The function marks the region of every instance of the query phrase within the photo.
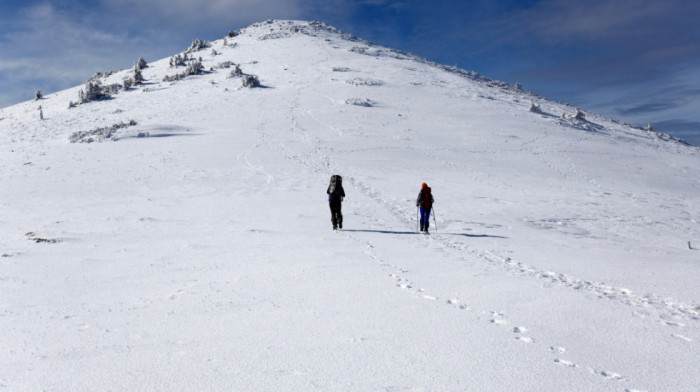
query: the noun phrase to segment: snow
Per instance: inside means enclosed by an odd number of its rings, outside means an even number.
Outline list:
[[[165,58],[142,70],[146,83],[108,98],[75,106],[81,86],[0,110],[0,369],[0,391],[48,390],[455,391],[556,391],[697,391],[700,332],[700,157],[698,148],[585,111],[583,119],[573,119],[577,110],[482,77],[363,42],[333,29],[300,21],[271,21],[253,25],[196,53],[207,71],[175,82],[161,82],[185,68],[172,69]],[[325,190],[331,174],[342,174],[347,196],[343,205],[344,230],[332,231]],[[429,236],[416,233],[415,199],[423,181],[433,188],[436,221]],[[227,60],[239,65],[244,73],[258,76],[263,87],[245,89],[229,68],[209,70]],[[69,143],[70,136],[129,122],[101,141]],[[134,73],[128,69],[103,78],[103,85],[121,82]]]

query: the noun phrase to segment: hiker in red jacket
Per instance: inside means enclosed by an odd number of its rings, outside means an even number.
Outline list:
[[[434,201],[433,197],[431,193],[431,189],[426,183],[422,183],[421,189],[418,196],[417,201],[417,207],[420,207],[420,231],[428,233],[429,231],[429,219],[432,208],[432,205]]]

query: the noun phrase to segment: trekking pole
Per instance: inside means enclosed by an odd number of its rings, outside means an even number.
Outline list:
[[[418,233],[419,231],[419,222],[420,218],[419,215],[420,215],[419,211],[419,207],[418,206],[416,207],[417,213],[416,230]]]
[[[434,222],[435,226],[435,230],[436,234],[438,232],[436,218],[435,212],[433,207],[431,205],[431,210],[433,213]]]

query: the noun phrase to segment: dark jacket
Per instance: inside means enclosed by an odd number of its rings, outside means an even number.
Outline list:
[[[416,205],[424,208],[429,209],[431,208],[434,201],[430,187],[426,186],[427,187],[423,187],[419,193],[417,200]]]
[[[342,201],[345,196],[344,190],[342,186],[342,184],[337,184],[335,188],[334,192],[331,193],[331,188],[330,184],[327,190],[327,194],[329,195],[329,201]]]

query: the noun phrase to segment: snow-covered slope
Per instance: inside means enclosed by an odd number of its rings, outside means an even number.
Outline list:
[[[185,67],[172,68],[166,58],[143,69],[144,83],[101,100],[76,105],[81,86],[0,110],[0,390],[287,391],[691,391],[699,390],[700,157],[698,148],[589,113],[575,119],[576,110],[482,77],[370,44],[318,23],[272,21],[253,25],[190,55],[201,59],[206,72],[169,83],[162,79],[183,72]],[[436,221],[429,236],[416,233],[415,198],[423,181],[433,188]],[[344,230],[333,232],[325,192],[331,174],[345,177]],[[100,78],[101,85],[120,84],[135,73],[129,69]],[[236,67],[260,80],[261,88],[242,87],[242,75],[230,76]]]

